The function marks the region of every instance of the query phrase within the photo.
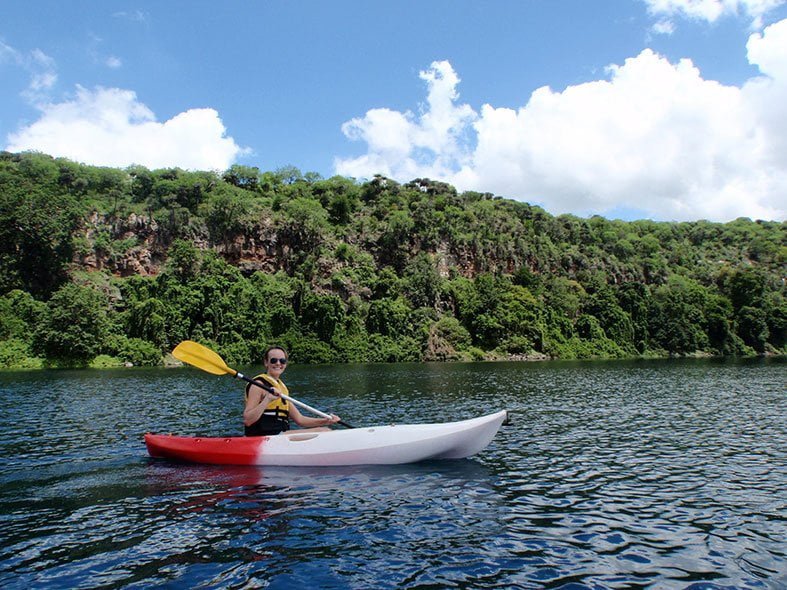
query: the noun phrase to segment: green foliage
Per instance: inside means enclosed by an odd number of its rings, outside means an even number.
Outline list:
[[[651,309],[649,325],[653,343],[659,348],[678,354],[687,354],[706,349],[710,344],[707,334],[703,329],[704,317],[703,311],[704,295],[703,289],[697,285],[683,280],[675,280],[672,284],[659,287],[655,292]]]
[[[191,243],[185,240],[175,240],[168,252],[167,271],[173,275],[179,281],[186,282],[196,277],[201,257],[200,251]]]
[[[316,363],[321,364],[334,362],[336,360],[334,352],[329,344],[309,335],[300,335],[290,334],[285,341],[289,342],[288,350],[291,358],[294,362],[303,363]]]
[[[278,233],[280,239],[288,243],[297,244],[298,248],[291,251],[288,261],[291,266],[304,263],[310,254],[315,253],[323,242],[330,228],[327,211],[323,207],[318,200],[305,197],[299,197],[292,200],[288,200],[282,204],[282,212],[279,218]]]
[[[759,353],[765,352],[766,345],[769,334],[767,320],[765,313],[762,309],[751,306],[744,306],[737,313],[738,334],[746,344]]]
[[[301,326],[308,333],[313,333],[319,340],[330,343],[341,330],[345,320],[345,310],[341,300],[336,295],[322,295],[307,293],[302,299],[300,312]]]
[[[91,288],[69,283],[60,288],[51,298],[40,322],[35,330],[33,351],[38,354],[66,364],[84,365],[101,351],[109,334],[108,302],[105,295]]]
[[[443,281],[439,274],[434,261],[428,254],[418,254],[406,266],[404,272],[404,282],[403,289],[408,299],[413,307],[436,307],[440,300]]]
[[[401,336],[407,333],[409,327],[408,318],[411,311],[411,307],[406,302],[403,298],[392,299],[388,298],[384,298],[372,301],[369,308],[366,322],[366,326],[369,332],[391,337],[396,337]]]
[[[232,165],[223,175],[223,180],[231,185],[251,191],[257,191],[260,187],[260,170],[256,167],[250,167],[238,165]]]
[[[121,359],[104,354],[99,354],[91,360],[87,365],[91,368],[97,369],[114,368],[124,366],[124,363]]]
[[[0,297],[0,341],[7,339],[17,339],[28,343],[32,343],[32,332],[30,328],[38,324],[46,310],[46,304],[36,300],[28,293],[20,290],[14,290]]]
[[[113,335],[109,337],[107,344],[107,350],[111,351],[118,359],[125,363],[130,363],[135,366],[157,366],[162,364],[162,356],[160,348],[151,342],[140,338],[129,338],[124,335]]]
[[[23,289],[36,296],[47,296],[66,280],[66,266],[71,260],[73,252],[72,235],[78,226],[83,210],[76,198],[58,184],[59,169],[55,160],[41,154],[30,153],[19,155],[12,159],[0,159],[0,294],[15,289]]]
[[[0,369],[34,369],[43,367],[43,359],[33,356],[29,343],[17,338],[0,339]]]
[[[783,272],[787,259],[787,223],[741,219],[725,224],[702,221],[690,223],[628,222],[568,215],[552,216],[535,206],[475,192],[458,193],[451,185],[423,178],[401,185],[380,175],[363,184],[343,177],[327,178],[289,166],[269,173],[236,164],[222,174],[135,166],[124,170],[86,166],[36,153],[0,154],[0,367],[112,365],[155,365],[180,341],[189,338],[208,343],[233,364],[258,363],[261,350],[274,340],[289,347],[296,362],[384,362],[497,358],[535,354],[564,358],[600,358],[641,355],[740,354],[786,353],[787,309]]]
[[[470,334],[464,326],[453,316],[443,316],[431,325],[428,334],[427,349],[424,355],[424,360],[459,360],[470,355],[470,351],[472,339]]]
[[[249,214],[253,206],[253,201],[244,191],[234,190],[228,187],[224,187],[214,191],[201,207],[201,213],[204,218],[210,238],[216,243],[225,244],[241,233],[244,228]]]

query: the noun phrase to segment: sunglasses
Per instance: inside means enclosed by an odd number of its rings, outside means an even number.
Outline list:
[[[276,364],[277,363],[282,365],[286,365],[287,363],[287,359],[285,358],[273,358],[273,357],[268,359],[268,362],[272,364]]]

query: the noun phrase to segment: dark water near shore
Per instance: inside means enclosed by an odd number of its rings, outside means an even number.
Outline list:
[[[194,369],[0,373],[0,588],[444,588],[787,588],[787,364],[781,359],[739,361],[690,360],[562,363],[511,363],[289,367],[286,378],[293,396],[357,425],[456,420],[507,407],[514,417],[486,450],[472,459],[387,467],[306,468],[247,468],[175,465],[148,459],[141,438],[145,431],[222,435],[239,434],[243,387],[227,377],[208,376]]]

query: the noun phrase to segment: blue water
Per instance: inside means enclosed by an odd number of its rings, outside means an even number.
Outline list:
[[[227,377],[208,376],[193,369],[0,373],[0,588],[18,588],[786,588],[787,577],[787,366],[782,359],[738,361],[691,360],[619,362],[427,364],[290,367],[285,376],[293,396],[357,425],[456,420],[507,407],[514,422],[502,428],[490,447],[472,459],[387,467],[285,468],[186,466],[148,459],[141,439],[145,431],[222,435],[239,434],[243,386]]]

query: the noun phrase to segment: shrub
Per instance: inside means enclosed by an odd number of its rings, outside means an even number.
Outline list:
[[[8,340],[0,341],[0,369],[24,369],[41,368],[43,364],[41,359],[32,355],[28,344],[20,339],[13,338]]]
[[[163,358],[161,351],[156,345],[148,341],[138,338],[129,338],[124,335],[114,335],[109,338],[107,350],[122,361],[131,363],[136,366],[157,366],[162,364]]]

